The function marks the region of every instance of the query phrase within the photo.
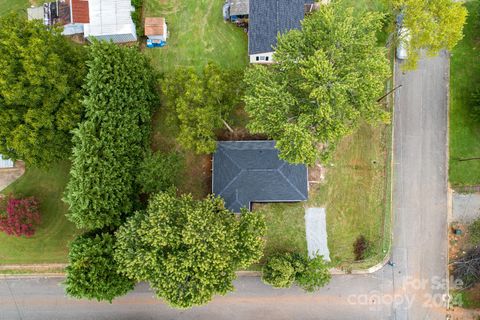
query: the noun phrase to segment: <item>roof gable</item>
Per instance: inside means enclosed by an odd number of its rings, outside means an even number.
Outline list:
[[[275,147],[275,141],[230,141],[228,142],[219,142],[217,150],[214,155],[213,168],[213,179],[212,188],[214,194],[223,197],[227,208],[238,213],[242,207],[249,209],[252,202],[288,202],[303,201],[308,199],[308,187],[307,168],[303,165],[292,165],[278,158],[278,151]]]
[[[144,28],[144,32],[146,36],[157,35],[161,36],[165,35],[165,19],[161,17],[146,17],[145,20]]]

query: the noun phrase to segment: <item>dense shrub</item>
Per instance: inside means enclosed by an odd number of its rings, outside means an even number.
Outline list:
[[[183,159],[179,154],[175,153],[166,154],[161,152],[157,152],[153,154],[149,152],[141,164],[139,169],[139,173],[136,178],[142,192],[147,193],[154,193],[164,191],[173,186],[174,186],[180,172],[184,164]]]
[[[11,196],[0,199],[0,230],[4,232],[8,235],[19,236],[24,236],[31,237],[35,232],[35,228],[40,222],[40,215],[38,202],[32,197],[21,199],[17,199]]]
[[[331,278],[331,275],[327,264],[323,258],[323,256],[316,256],[312,259],[304,259],[304,265],[302,269],[297,270],[297,274],[296,279],[298,285],[308,292],[313,292],[328,284]]]
[[[67,295],[78,298],[97,299],[98,301],[105,300],[111,302],[114,298],[125,294],[134,288],[135,282],[117,272],[117,265],[113,258],[113,254],[115,241],[114,237],[108,233],[96,234],[90,233],[78,237],[70,244],[69,259],[69,264],[66,269],[66,278],[65,283]]]
[[[136,48],[121,47],[112,43],[94,42],[90,49],[89,70],[85,84],[86,96],[83,102],[86,110],[86,119],[74,132],[71,177],[66,189],[65,200],[69,205],[68,217],[80,228],[93,229],[119,225],[124,215],[131,212],[135,188],[135,176],[137,168],[143,159],[145,151],[148,147],[152,106],[155,98],[154,77],[146,59]]]
[[[287,288],[296,282],[301,287],[308,292],[313,292],[324,286],[330,281],[331,277],[329,270],[328,264],[324,261],[323,256],[316,256],[312,259],[296,254],[286,253],[271,257],[264,266],[263,269],[262,280],[266,283],[271,285],[275,288]]]
[[[278,255],[270,258],[263,268],[262,280],[266,283],[270,285],[275,288],[287,288],[291,286],[295,281],[296,271],[292,263],[291,255]]]
[[[470,287],[480,282],[480,247],[476,247],[469,250],[461,257],[452,263],[453,269],[453,274],[456,279],[462,279],[464,288]]]

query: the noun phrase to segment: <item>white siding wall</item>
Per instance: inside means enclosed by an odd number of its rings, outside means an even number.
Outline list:
[[[273,53],[275,52],[268,52],[266,53],[257,54],[253,55],[250,55],[250,63],[257,64],[259,63],[264,64],[273,63]]]
[[[2,155],[0,155],[0,169],[5,168],[13,168],[14,166],[14,162],[12,160],[8,159],[4,159]]]

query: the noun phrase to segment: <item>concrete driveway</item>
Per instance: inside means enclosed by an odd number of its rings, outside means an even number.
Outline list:
[[[397,84],[404,85],[396,94],[395,128],[394,203],[394,242],[392,259],[396,263],[395,267],[386,266],[375,274],[335,276],[330,284],[315,294],[306,294],[296,288],[285,290],[275,290],[262,284],[258,278],[243,277],[235,282],[236,292],[216,299],[208,305],[188,310],[174,310],[153,298],[153,294],[146,285],[142,284],[133,292],[111,304],[74,300],[66,298],[59,284],[62,279],[12,279],[0,281],[0,319],[213,319],[245,320],[250,319],[336,319],[408,319],[412,320],[429,319],[445,319],[446,270],[447,256],[447,127],[448,57],[444,54],[438,58],[421,60],[418,70],[404,75],[399,70],[396,75]]]
[[[17,161],[14,168],[4,168],[0,169],[0,193],[7,187],[23,175],[25,171],[25,166],[23,162],[21,161]]]

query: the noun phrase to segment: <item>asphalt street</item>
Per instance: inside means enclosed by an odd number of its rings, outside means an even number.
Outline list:
[[[235,282],[236,291],[224,297],[218,297],[208,305],[187,310],[175,310],[155,299],[150,289],[144,284],[140,284],[134,292],[116,300],[112,304],[70,299],[66,297],[60,284],[63,278],[0,279],[0,320],[31,319],[117,319],[229,319],[303,319],[445,319],[446,270],[447,258],[447,139],[448,57],[443,53],[440,57],[421,60],[418,70],[404,74],[397,67],[396,84],[402,86],[395,95],[394,158],[394,243],[392,251],[392,260],[396,266],[386,266],[374,274],[335,276],[330,284],[315,294],[306,294],[296,288],[285,290],[275,290],[265,285],[256,277],[242,277]]]

